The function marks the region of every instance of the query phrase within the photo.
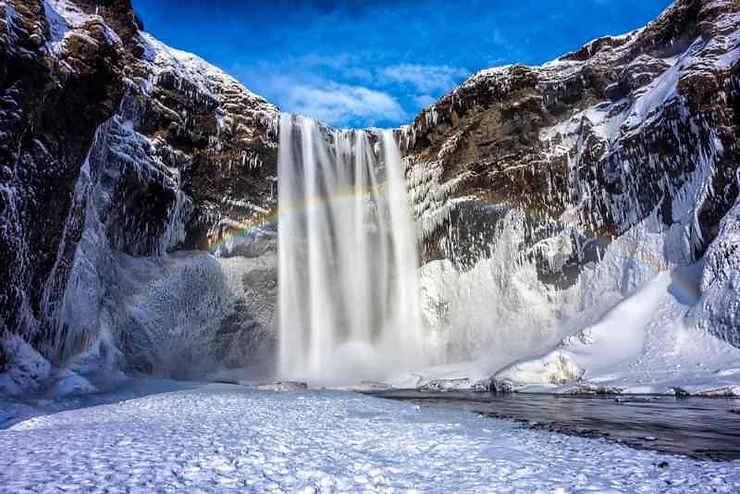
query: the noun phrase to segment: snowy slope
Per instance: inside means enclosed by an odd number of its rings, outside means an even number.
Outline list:
[[[678,271],[661,273],[634,294],[615,306],[598,322],[563,340],[556,349],[539,358],[516,363],[496,373],[494,377],[497,388],[509,389],[581,392],[604,390],[611,392],[675,394],[687,393],[711,395],[740,395],[740,350],[703,331],[686,324],[683,319],[687,312],[681,285],[690,274]]]
[[[521,428],[514,423],[482,418],[468,412],[425,408],[343,392],[273,393],[223,385],[209,385],[198,389],[160,394],[117,403],[30,419],[0,433],[0,492],[77,489],[153,491],[164,492],[286,491],[295,492],[337,491],[510,492],[550,492],[558,490],[580,492],[737,492],[740,487],[740,462],[712,463],[636,450],[611,443]]]
[[[736,316],[734,270],[737,263],[736,212],[732,210],[706,260],[687,266],[675,266],[655,254],[676,248],[671,231],[650,218],[609,245],[598,263],[588,264],[570,288],[557,290],[538,281],[534,264],[517,260],[519,223],[502,229],[489,258],[460,273],[448,261],[431,263],[422,269],[423,298],[426,317],[436,330],[433,348],[473,357],[457,359],[459,363],[425,369],[386,381],[391,386],[438,389],[470,388],[550,392],[681,393],[721,395],[740,395],[740,350],[706,328],[732,324]]]

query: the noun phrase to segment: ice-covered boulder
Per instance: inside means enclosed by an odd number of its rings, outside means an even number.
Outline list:
[[[40,389],[49,378],[52,370],[51,364],[30,345],[17,335],[11,335],[0,340],[0,394],[17,395]]]

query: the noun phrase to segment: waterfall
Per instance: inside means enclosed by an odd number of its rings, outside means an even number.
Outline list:
[[[338,131],[329,129],[310,119],[284,114],[280,122],[278,225],[279,259],[279,366],[282,377],[334,384],[345,384],[381,377],[417,366],[423,353],[418,296],[418,259],[415,230],[408,203],[404,171],[398,147],[391,131]]]

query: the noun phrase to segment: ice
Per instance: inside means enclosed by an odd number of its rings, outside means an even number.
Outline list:
[[[327,491],[525,492],[737,492],[740,487],[740,462],[705,462],[632,449],[614,443],[522,428],[514,423],[486,418],[462,411],[421,407],[345,392],[268,392],[227,385],[207,385],[192,389],[152,395],[110,404],[28,419],[0,433],[0,490],[8,492],[75,489],[174,492],[275,491],[306,492]]]
[[[532,391],[565,391],[607,388],[617,392],[670,394],[684,392],[692,394],[709,394],[717,390],[725,390],[723,394],[734,395],[740,388],[740,350],[693,326],[684,318],[689,308],[696,300],[687,288],[698,283],[700,265],[661,273],[635,293],[613,308],[597,323],[562,341],[557,348],[541,357],[518,362],[496,373],[495,380],[509,388]]]
[[[58,397],[70,395],[81,395],[96,392],[97,388],[93,385],[85,378],[68,369],[59,372],[59,373],[50,392],[51,396]]]
[[[51,372],[51,364],[18,335],[10,335],[0,340],[0,356],[7,360],[2,363],[2,371],[0,375],[0,394],[18,395],[30,390],[37,389],[44,380],[48,379]]]

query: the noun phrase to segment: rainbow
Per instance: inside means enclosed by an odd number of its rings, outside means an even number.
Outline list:
[[[213,254],[229,242],[241,237],[245,237],[266,227],[275,224],[282,217],[297,217],[304,216],[313,209],[329,205],[340,207],[350,206],[355,202],[357,197],[355,189],[347,189],[328,197],[313,197],[306,200],[301,208],[279,208],[273,211],[258,216],[247,222],[236,222],[228,227],[228,231],[213,241],[209,240],[208,251]],[[377,197],[383,194],[385,189],[381,186],[366,189],[362,197]]]
[[[236,223],[228,227],[228,231],[222,235],[215,241],[209,243],[208,251],[213,254],[230,242],[241,237],[246,237],[278,222],[281,217],[290,216],[305,216],[311,209],[330,205],[342,207],[352,205],[356,199],[355,189],[348,189],[338,194],[334,194],[331,198],[323,197],[314,197],[307,200],[302,208],[279,208],[274,211],[261,215],[245,223]],[[644,250],[635,251],[633,246],[621,240],[601,235],[593,238],[600,248],[614,250],[626,260],[634,262],[655,275],[670,268],[665,262],[661,253]],[[698,275],[690,273],[691,267],[680,269],[674,269],[672,273],[673,282],[670,289],[674,296],[682,300],[698,301],[701,292],[696,279]],[[381,188],[369,189],[365,192],[365,197],[382,193]]]

